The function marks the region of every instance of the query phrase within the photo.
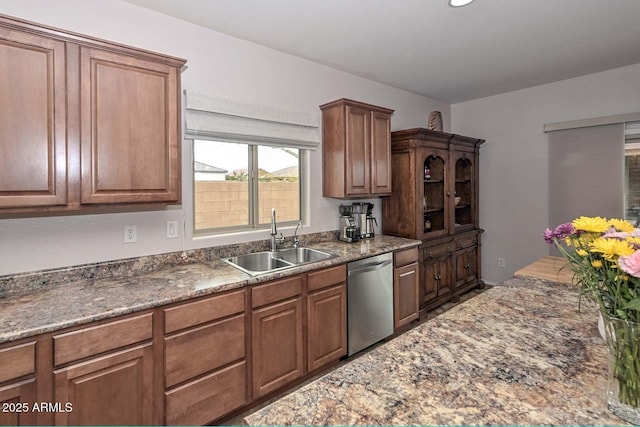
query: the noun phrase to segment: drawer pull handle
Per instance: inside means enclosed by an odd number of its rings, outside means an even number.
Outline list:
[[[415,269],[414,271],[413,269],[412,271],[406,272],[399,275],[400,278],[408,276],[416,273]]]

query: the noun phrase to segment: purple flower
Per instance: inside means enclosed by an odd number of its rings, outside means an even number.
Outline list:
[[[621,240],[624,240],[631,235],[629,232],[619,232],[614,228],[612,227],[601,236],[604,238],[613,238]]]
[[[553,236],[553,232],[551,229],[547,228],[544,232],[543,235],[545,242],[549,244],[553,244],[554,243]]]
[[[575,233],[575,229],[572,223],[571,222],[558,225],[553,232],[553,237],[558,238],[565,238],[570,236]]]

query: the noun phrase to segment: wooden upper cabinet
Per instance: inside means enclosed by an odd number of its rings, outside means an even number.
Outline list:
[[[0,27],[0,208],[19,206],[48,206],[63,205],[67,203],[66,162],[66,90],[65,67],[65,43],[35,34]]]
[[[391,165],[390,120],[393,110],[346,99],[342,99],[320,106],[323,113],[323,193],[325,197],[343,198],[387,195],[391,193]]]
[[[370,185],[370,179],[371,167],[369,159],[370,157],[370,147],[371,131],[370,127],[371,120],[369,111],[365,109],[346,105],[346,122],[345,157],[346,193],[349,195],[366,195],[371,192]]]
[[[180,204],[180,70],[186,61],[0,15],[0,152],[0,214],[58,211],[98,210],[96,205],[125,206],[129,204]]]
[[[371,166],[371,189],[373,194],[390,194],[392,190],[391,183],[391,152],[390,129],[390,115],[372,111]]]
[[[179,73],[176,67],[122,54],[109,52],[94,48],[82,47],[80,60],[81,110],[81,127],[82,203],[179,202],[180,187],[178,142],[179,138],[178,81]]]

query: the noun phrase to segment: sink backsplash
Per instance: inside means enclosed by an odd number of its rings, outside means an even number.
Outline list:
[[[269,250],[270,240],[266,239],[251,242],[211,247],[180,252],[175,252],[118,260],[86,264],[62,268],[37,271],[12,275],[0,276],[0,296],[10,293],[19,292],[26,292],[73,282],[111,278],[134,277],[138,275],[151,273],[169,267],[200,262],[206,262],[221,258],[257,251]],[[337,239],[337,231],[322,232],[300,235],[300,245],[305,246]],[[291,239],[287,239],[284,247],[292,245]]]

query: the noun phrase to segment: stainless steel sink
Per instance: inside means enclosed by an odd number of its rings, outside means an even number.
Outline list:
[[[324,260],[334,258],[335,255],[325,252],[309,248],[301,247],[297,248],[291,248],[275,251],[267,251],[245,254],[221,259],[223,261],[251,275],[256,275],[268,273],[294,267],[300,265]]]
[[[320,261],[336,257],[332,254],[305,247],[300,247],[296,248],[290,248],[281,250],[277,252],[279,258],[297,265]]]

